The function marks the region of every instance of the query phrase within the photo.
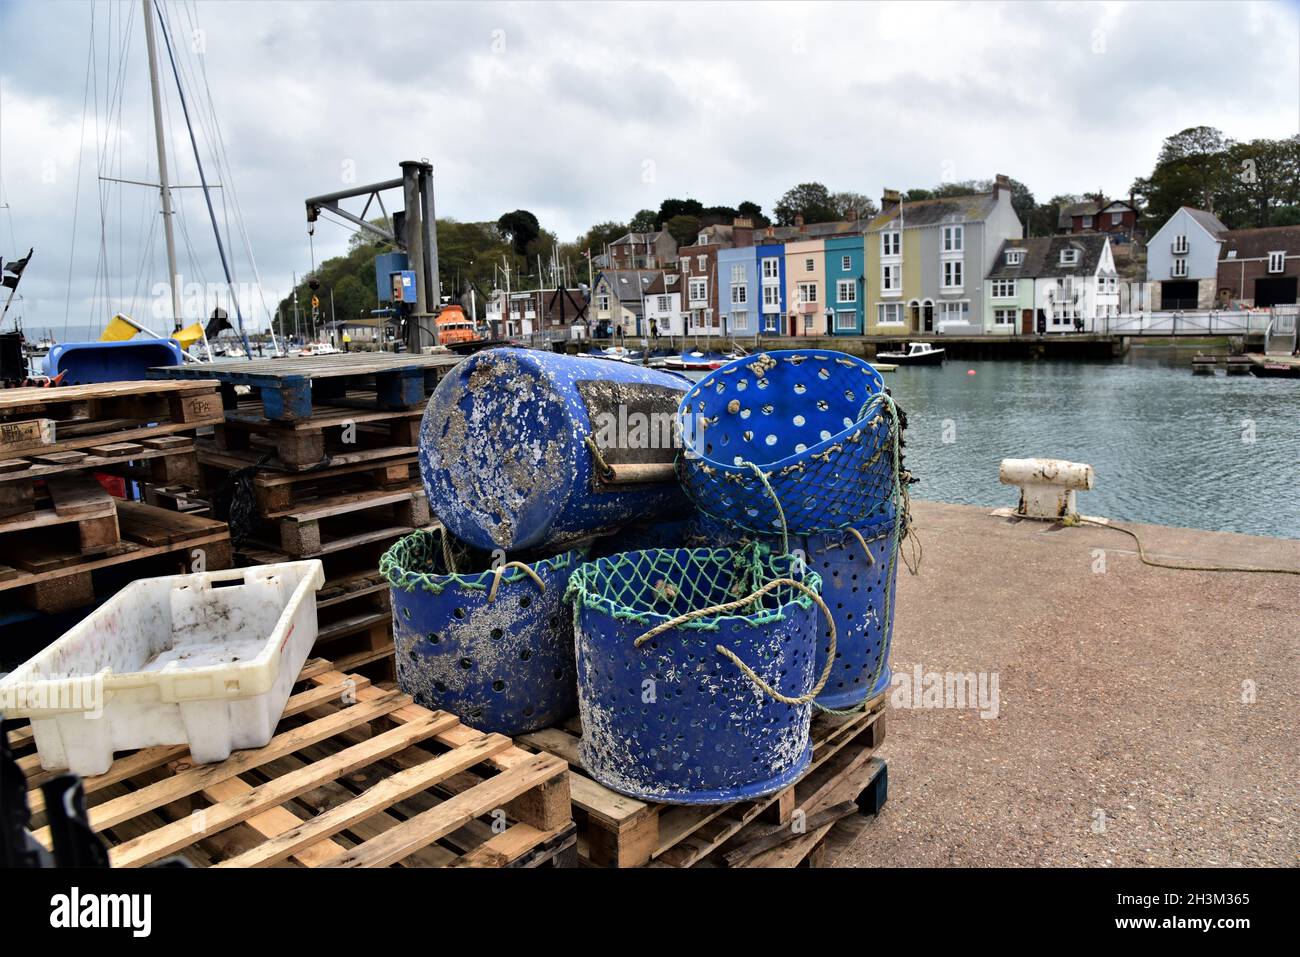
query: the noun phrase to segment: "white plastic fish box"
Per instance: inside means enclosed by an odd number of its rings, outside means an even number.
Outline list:
[[[315,592],[325,583],[321,561],[310,560],[215,572],[135,580],[67,633],[0,682],[0,710],[8,717],[30,717],[42,768],[67,769],[84,776],[107,772],[116,751],[161,745],[188,744],[196,763],[222,761],[235,749],[262,747],[270,741],[295,681],[318,634]]]

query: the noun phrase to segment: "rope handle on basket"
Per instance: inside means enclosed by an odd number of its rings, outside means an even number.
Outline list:
[[[875,558],[871,553],[863,536],[856,528],[850,526],[845,529],[858,541],[867,560],[868,566],[874,566],[875,562]]]
[[[604,479],[608,479],[614,474],[613,470],[605,460],[599,447],[590,434],[584,437],[584,442],[591,454],[599,473]]]
[[[518,561],[509,561],[494,568],[494,577],[488,593],[487,599],[489,603],[494,600],[501,578],[506,569],[513,567],[522,570],[531,578],[541,592],[545,593],[545,584],[535,572],[527,565]]]
[[[760,481],[776,508],[781,525],[782,549],[782,555],[789,554],[788,526],[783,507],[778,497],[761,468],[757,464],[746,460],[741,463],[751,469]]]
[[[837,635],[836,625],[830,610],[821,597],[804,583],[788,578],[779,578],[768,582],[748,596],[726,603],[686,613],[649,630],[634,641],[634,647],[638,647],[660,634],[696,618],[724,613],[746,606],[768,592],[781,585],[788,585],[798,589],[815,602],[829,623],[829,645],[826,664],[822,674],[810,691],[797,697],[787,696],[773,688],[758,675],[734,652],[720,644],[715,645],[715,650],[731,660],[754,685],[774,699],[787,705],[800,705],[810,702],[819,695],[830,677],[835,661]]]

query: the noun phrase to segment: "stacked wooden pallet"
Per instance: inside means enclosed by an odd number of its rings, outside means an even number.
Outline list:
[[[83,780],[91,826],[106,841],[114,867],[137,867],[178,855],[195,866],[403,867],[529,867],[570,862],[575,842],[566,764],[557,757],[527,753],[504,736],[474,731],[449,714],[414,705],[406,694],[373,686],[364,675],[344,673],[323,658],[308,661],[271,742],[263,748],[239,751],[217,764],[193,765],[186,746],[158,746],[119,756],[107,773]],[[29,727],[10,732],[10,743],[27,778],[34,837],[48,846],[52,842],[39,785],[56,773],[41,770]]]
[[[231,555],[226,524],[175,509],[179,498],[191,503],[200,477],[195,444],[197,431],[222,421],[218,383],[208,380],[180,382],[137,382],[0,390],[0,601],[14,601],[47,613],[90,605],[133,578],[229,566]],[[111,495],[105,484],[137,485],[145,501],[132,501]]]
[[[210,440],[199,444],[198,457],[205,493],[235,510],[237,496],[252,520],[236,530],[237,560],[248,565],[318,557],[326,567],[327,584],[318,595],[321,651],[349,670],[384,661],[368,673],[391,676],[391,619],[387,586],[376,572],[380,555],[398,538],[430,523],[430,514],[417,466],[420,421],[429,392],[459,357],[368,353],[304,358],[213,363],[203,367],[221,383],[225,417]],[[192,367],[171,367],[150,374],[186,377],[196,374]]]
[[[847,717],[817,713],[812,726],[813,759],[808,771],[795,783],[768,797],[719,805],[684,806],[645,802],[610,790],[586,775],[578,752],[582,726],[576,717],[562,726],[520,736],[515,741],[523,747],[564,758],[570,767],[569,780],[578,832],[578,856],[583,865],[602,867],[779,867],[818,866],[824,862],[827,835],[840,819],[855,812],[876,814],[888,795],[886,763],[874,755],[884,740],[886,699],[882,695],[861,712]]]

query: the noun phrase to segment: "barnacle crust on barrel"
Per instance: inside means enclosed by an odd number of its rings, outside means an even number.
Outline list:
[[[544,374],[512,360],[509,356],[494,356],[479,363],[465,380],[449,377],[450,388],[436,390],[422,423],[422,446],[430,451],[432,466],[444,473],[462,507],[473,512],[501,548],[512,548],[515,538],[514,518],[554,500],[573,468],[572,446],[559,440],[548,426],[563,415],[564,402],[551,387]]]

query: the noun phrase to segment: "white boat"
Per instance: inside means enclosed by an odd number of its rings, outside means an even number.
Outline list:
[[[898,352],[878,352],[875,359],[896,365],[940,365],[944,360],[945,349],[940,348],[936,349],[929,342],[909,342],[906,351]]]

